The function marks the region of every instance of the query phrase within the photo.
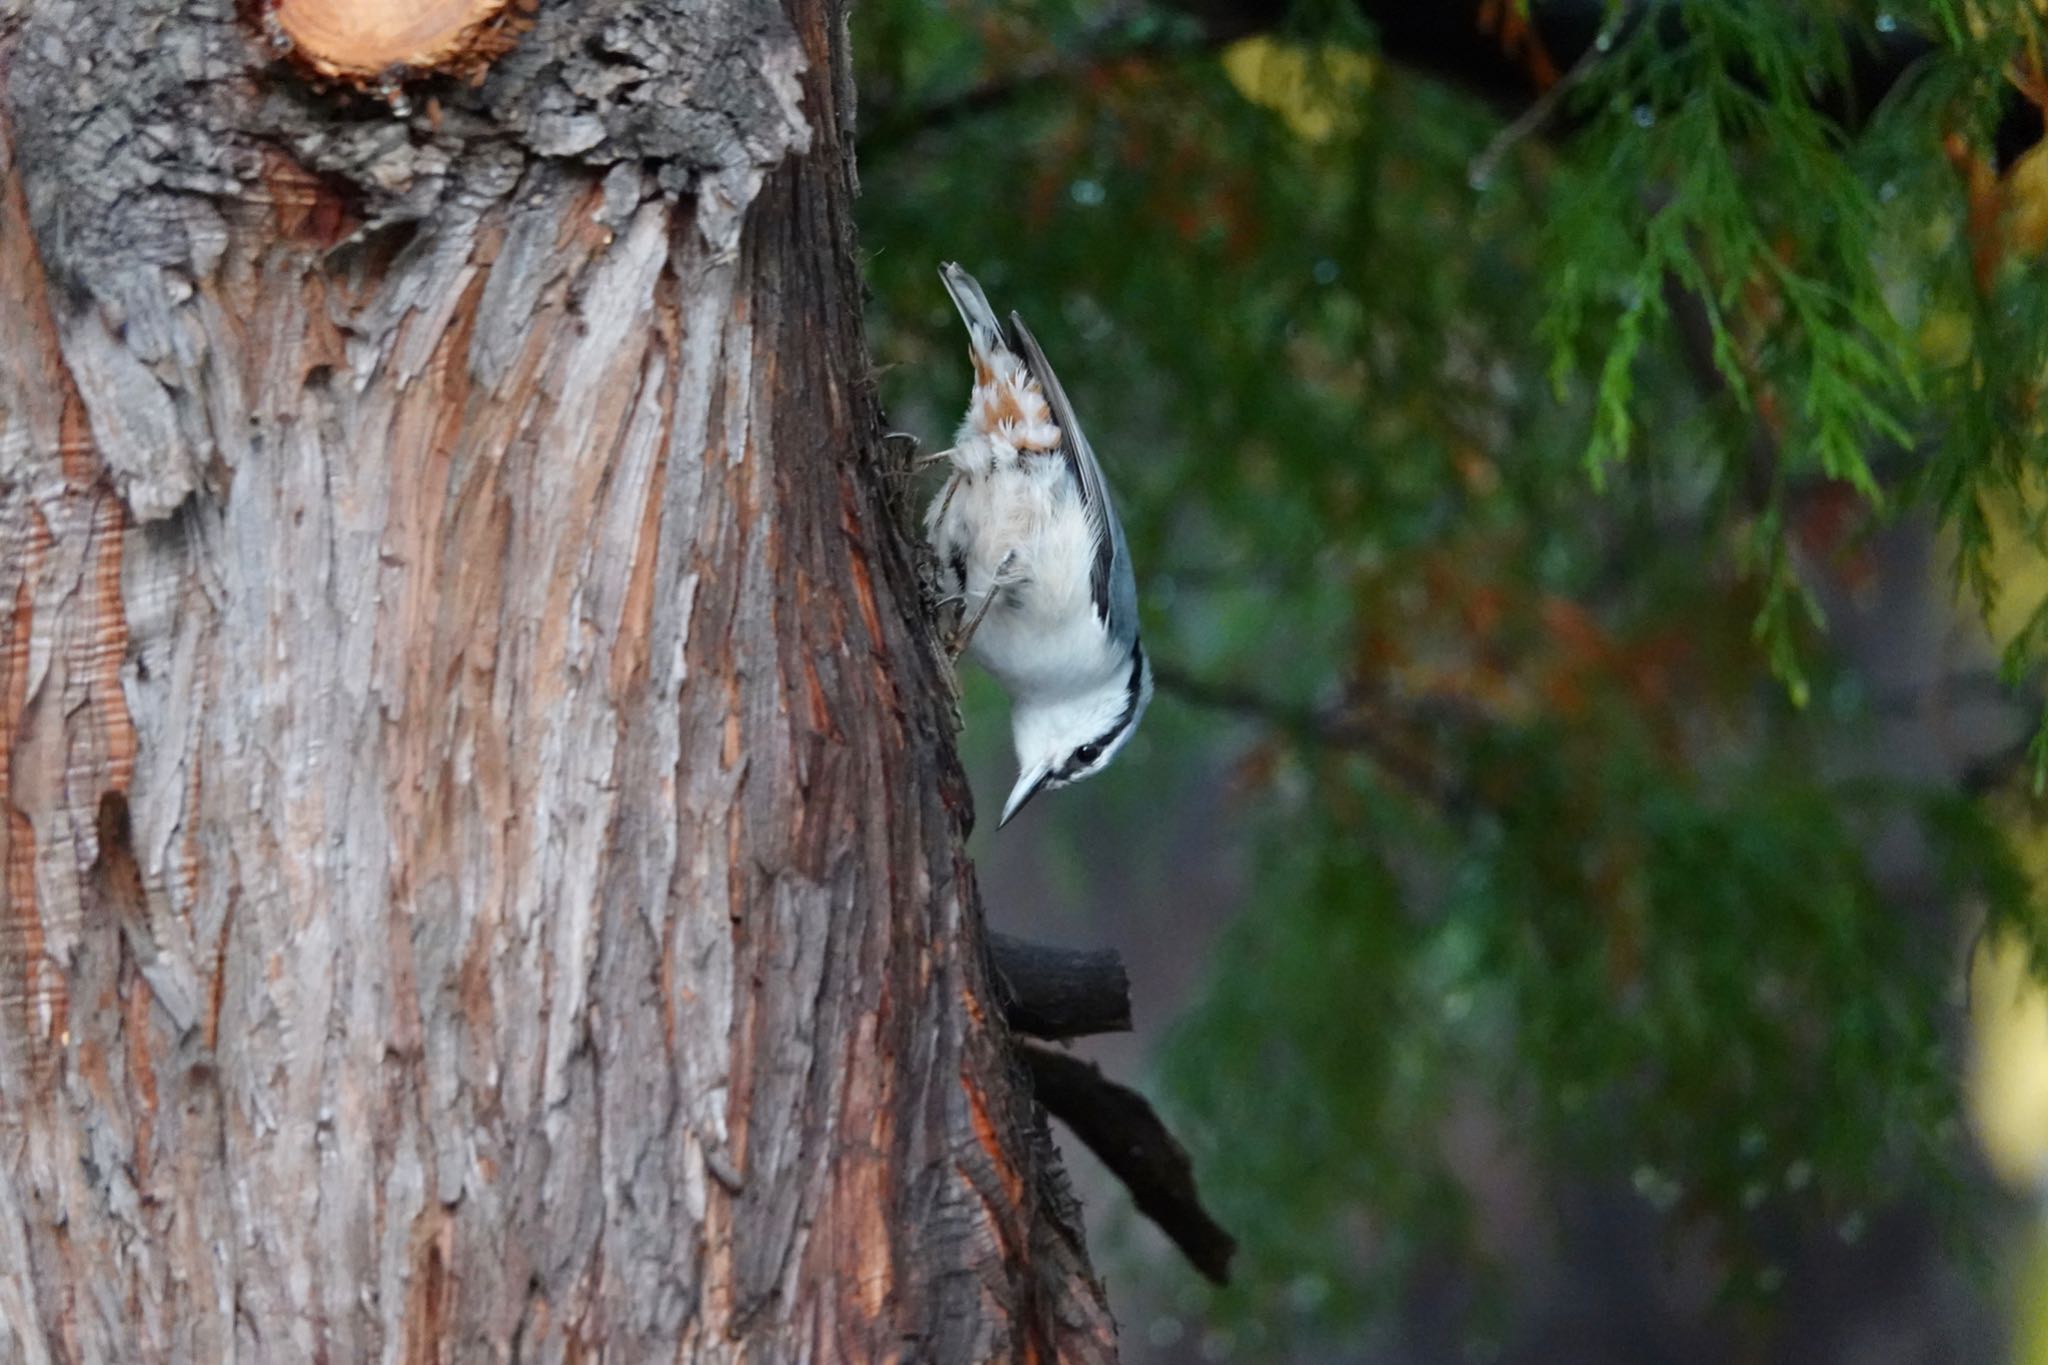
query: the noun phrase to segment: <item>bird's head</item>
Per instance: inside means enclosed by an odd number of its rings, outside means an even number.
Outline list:
[[[1141,648],[1134,645],[1129,666],[1108,676],[1098,685],[1048,698],[1014,699],[1011,725],[1021,772],[1006,802],[998,827],[1006,825],[1038,791],[1063,787],[1095,774],[1108,765],[1131,737],[1152,693],[1152,672]]]

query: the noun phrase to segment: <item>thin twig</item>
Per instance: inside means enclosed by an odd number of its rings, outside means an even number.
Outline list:
[[[1473,190],[1482,190],[1490,184],[1501,160],[1518,144],[1541,131],[1547,126],[1567,95],[1581,83],[1610,48],[1620,24],[1621,11],[1617,10],[1595,40],[1548,90],[1543,91],[1526,109],[1498,132],[1468,165],[1467,180]]]
[[[1370,713],[1358,700],[1326,709],[1298,706],[1237,684],[1196,678],[1173,667],[1154,663],[1155,685],[1190,705],[1253,717],[1265,721],[1307,743],[1362,752],[1383,772],[1411,794],[1454,814],[1466,814],[1477,805],[1475,794],[1410,744],[1402,743],[1402,727]]]
[[[1012,69],[952,95],[906,109],[881,108],[859,143],[863,154],[887,153],[906,143],[1049,90],[1080,88],[1120,67],[1148,59],[1200,55],[1224,45],[1218,37],[1206,33],[1192,36],[1176,34],[1118,41],[1078,54],[1055,52],[1028,59]]]

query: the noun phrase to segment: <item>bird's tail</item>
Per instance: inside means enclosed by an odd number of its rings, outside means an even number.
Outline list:
[[[972,346],[978,353],[991,354],[1003,351],[1014,351],[1009,335],[992,308],[978,282],[957,263],[947,262],[939,267],[942,281],[968,329]]]

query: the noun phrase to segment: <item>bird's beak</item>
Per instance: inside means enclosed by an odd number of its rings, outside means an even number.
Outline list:
[[[997,829],[1004,827],[1044,786],[1050,774],[1049,766],[1041,765],[1026,770],[1021,773],[1007,800]]]

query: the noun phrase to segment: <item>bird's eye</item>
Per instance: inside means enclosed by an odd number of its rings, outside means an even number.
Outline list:
[[[1074,753],[1073,758],[1076,764],[1080,766],[1091,765],[1100,757],[1101,749],[1099,745],[1092,743],[1081,745]]]

